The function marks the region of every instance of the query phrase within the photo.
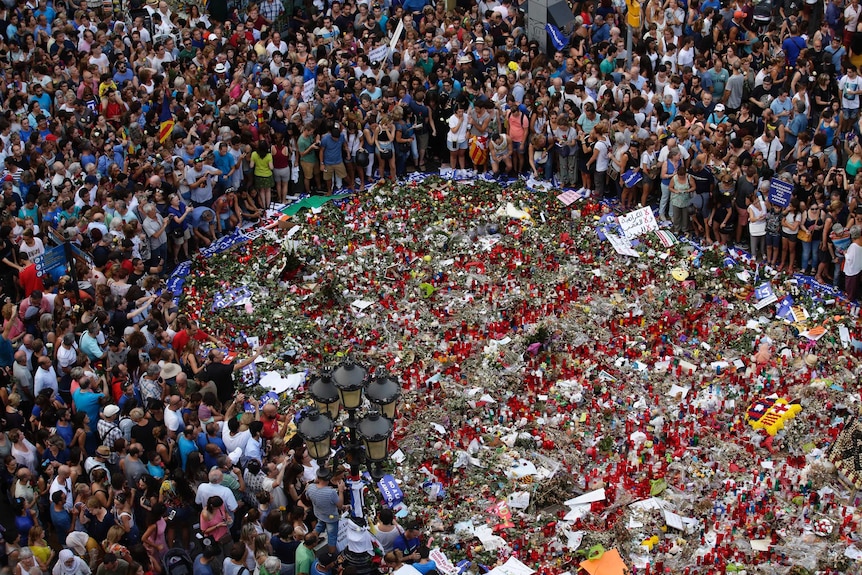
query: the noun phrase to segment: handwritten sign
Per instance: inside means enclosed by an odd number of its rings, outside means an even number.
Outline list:
[[[372,50],[368,55],[371,62],[383,62],[388,57],[389,51],[389,46],[385,44]]]
[[[777,178],[772,178],[770,181],[770,186],[768,195],[768,199],[771,204],[783,207],[789,206],[793,190],[793,185]]]
[[[610,233],[606,233],[606,237],[616,252],[622,255],[633,257],[639,257],[639,253],[632,248],[630,240],[627,238]]]
[[[650,207],[644,207],[621,216],[617,219],[625,236],[631,239],[650,231],[658,231],[659,226]]]
[[[313,98],[316,85],[316,79],[310,79],[303,84],[302,95],[301,95],[303,102],[310,102]]]
[[[434,548],[429,555],[429,559],[435,562],[437,567],[438,572],[444,575],[456,575],[459,573],[459,569],[454,565],[451,562],[448,558],[439,548]]]

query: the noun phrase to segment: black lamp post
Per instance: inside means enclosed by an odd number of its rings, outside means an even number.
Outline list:
[[[317,460],[320,465],[323,465],[330,454],[331,450],[331,439],[334,426],[332,419],[327,415],[319,412],[316,408],[312,408],[302,415],[297,424],[297,428],[300,435],[304,438],[308,452],[312,458]]]
[[[379,370],[372,379],[367,368],[348,358],[331,370],[314,377],[308,387],[309,394],[315,402],[315,407],[298,421],[298,432],[305,440],[311,455],[323,466],[328,457],[333,432],[342,406],[349,416],[344,423],[348,430],[347,440],[343,447],[352,477],[358,477],[361,464],[367,463],[372,476],[377,481],[383,477],[383,463],[388,459],[388,444],[393,430],[397,404],[402,391],[398,381],[384,370]],[[366,397],[373,407],[358,418],[359,412]]]

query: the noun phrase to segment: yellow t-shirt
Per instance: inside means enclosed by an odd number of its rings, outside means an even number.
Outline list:
[[[251,158],[255,165],[254,170],[254,175],[260,177],[271,177],[273,174],[273,170],[269,168],[269,164],[273,162],[272,153],[267,153],[265,157],[260,157],[256,151],[252,153]]]
[[[30,544],[30,548],[36,558],[43,563],[47,564],[52,552],[50,546],[39,546]]]

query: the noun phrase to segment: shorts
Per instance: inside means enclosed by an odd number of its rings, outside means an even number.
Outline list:
[[[333,179],[333,174],[337,176],[342,179],[347,179],[347,172],[344,163],[337,163],[339,164],[329,165],[325,166],[326,170],[323,172],[324,180],[328,181]]]
[[[321,170],[319,163],[315,162],[310,162],[302,161],[300,162],[305,179],[312,179],[315,175],[319,175]]]
[[[272,175],[270,176],[254,176],[254,182],[255,188],[259,190],[265,190],[273,188],[274,184],[274,179]]]
[[[737,221],[739,226],[747,226],[749,219],[749,214],[747,209],[739,208],[737,205],[736,210],[738,219]]]
[[[171,236],[174,244],[177,245],[182,245],[191,238],[191,232],[190,228],[186,228],[182,237],[175,237]]]
[[[286,182],[290,181],[292,169],[288,166],[284,168],[275,168],[273,171],[273,178],[275,182]]]
[[[781,233],[781,237],[788,240],[792,243],[796,243],[798,238],[797,237],[797,232],[787,233],[782,231]]]
[[[855,119],[859,116],[859,112],[860,112],[859,108],[850,108],[842,107],[842,111],[844,119],[851,120]]]
[[[466,140],[462,142],[454,142],[447,139],[447,147],[450,152],[455,152],[460,150],[464,150],[468,149],[468,143]]]
[[[780,242],[781,238],[780,234],[771,234],[767,233],[765,243],[766,247],[780,248]]]
[[[513,154],[518,154],[522,153],[525,148],[524,143],[525,142],[520,142],[512,141],[512,144]]]

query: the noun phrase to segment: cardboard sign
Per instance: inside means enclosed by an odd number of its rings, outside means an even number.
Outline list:
[[[618,217],[618,222],[624,233],[627,238],[634,238],[650,231],[658,231],[659,226],[650,207],[644,207]]]
[[[790,202],[793,190],[793,185],[777,178],[772,178],[770,181],[770,186],[768,196],[769,202],[780,207],[787,207]]]

